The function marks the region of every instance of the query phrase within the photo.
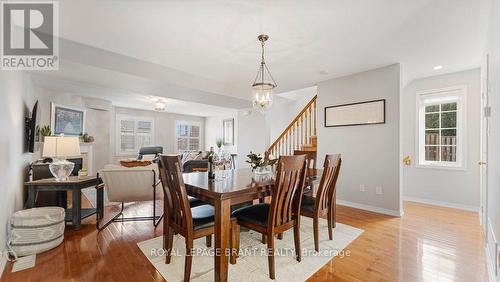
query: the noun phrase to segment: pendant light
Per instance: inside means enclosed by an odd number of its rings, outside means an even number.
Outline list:
[[[259,69],[253,84],[252,85],[253,102],[252,103],[255,110],[260,113],[264,113],[272,107],[273,101],[273,90],[277,85],[268,68],[265,62],[264,49],[265,42],[269,39],[268,35],[260,34],[257,39],[261,42],[262,53],[261,54],[261,61]]]

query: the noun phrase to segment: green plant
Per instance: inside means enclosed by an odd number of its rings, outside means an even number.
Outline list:
[[[219,148],[221,148],[223,144],[223,139],[221,138],[217,138],[216,141],[216,146]]]
[[[51,136],[52,134],[52,132],[49,125],[45,125],[40,127],[40,126],[37,125],[36,128],[36,139],[39,141],[43,141],[43,137],[47,136]]]
[[[258,167],[272,166],[273,165],[279,160],[274,158],[273,158],[266,153],[264,156],[261,154],[256,154],[251,151],[247,156],[248,160],[245,161],[250,164],[252,169],[253,170],[254,170]]]

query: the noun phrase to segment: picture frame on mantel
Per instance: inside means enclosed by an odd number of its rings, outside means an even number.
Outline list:
[[[85,109],[80,108],[61,105],[55,103],[51,103],[51,126],[54,135],[58,135],[62,134],[70,136],[79,136],[85,133],[85,117],[86,113]]]
[[[234,145],[234,118],[230,118],[232,119],[224,119],[223,122],[223,145],[227,146],[231,146]]]
[[[360,102],[336,105],[325,107],[324,119],[325,127],[332,127],[355,126],[364,125],[385,124],[386,120],[386,112],[385,114],[386,103],[386,99],[378,99],[380,100],[375,100]]]

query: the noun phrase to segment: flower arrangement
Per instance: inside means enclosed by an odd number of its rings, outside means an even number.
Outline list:
[[[253,153],[252,150],[247,156],[248,160],[246,162],[250,164],[253,172],[254,171],[258,168],[261,168],[274,165],[279,160],[274,157],[275,156],[269,155],[266,151],[265,155]]]

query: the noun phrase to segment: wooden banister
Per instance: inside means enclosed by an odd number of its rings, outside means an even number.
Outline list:
[[[298,150],[303,149],[304,145],[310,145],[316,142],[312,142],[312,138],[316,138],[316,103],[317,95],[315,95],[301,111],[297,115],[280,135],[272,145],[268,148],[267,152],[277,157],[281,155],[292,155],[294,150]]]

